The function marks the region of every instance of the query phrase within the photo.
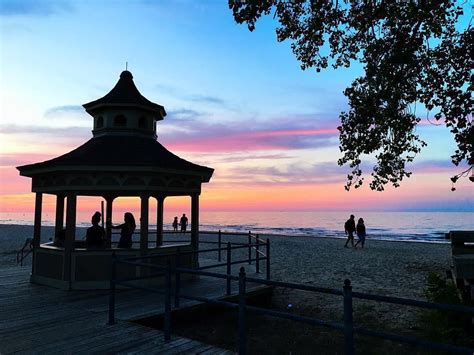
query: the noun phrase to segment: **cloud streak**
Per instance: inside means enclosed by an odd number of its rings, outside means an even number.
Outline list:
[[[256,167],[234,167],[219,177],[227,183],[240,184],[247,184],[251,181],[253,185],[263,186],[270,185],[301,185],[314,184],[343,183],[345,178],[345,168],[339,166],[334,162],[323,162],[311,164],[295,163],[286,166]]]
[[[190,109],[175,109],[177,110],[172,110],[167,112],[167,117],[168,119],[189,120],[203,116],[205,114],[202,112]]]
[[[314,119],[313,123],[318,123],[322,126],[311,125],[306,118],[290,118],[261,121],[254,121],[248,119],[233,123],[209,122],[201,119],[197,120],[190,115],[181,119],[179,123],[173,122],[164,122],[158,127],[159,141],[171,149],[178,151],[213,153],[222,153],[279,150],[289,150],[319,148],[338,145],[337,137],[338,133],[335,122],[328,120],[318,121]]]
[[[54,155],[48,154],[40,154],[28,153],[26,154],[18,153],[16,154],[3,154],[0,158],[0,167],[13,167],[30,164],[47,160],[54,158]]]
[[[8,124],[4,125],[0,125],[0,133],[9,134],[21,134],[30,136],[43,136],[54,137],[60,139],[67,139],[81,137],[88,139],[90,135],[91,128],[81,127],[77,126],[55,127],[49,127],[37,125],[23,125]]]
[[[228,103],[223,99],[215,96],[201,95],[191,95],[189,96],[185,96],[185,98],[189,101],[195,102],[199,102],[211,104],[219,106],[227,106]]]
[[[186,93],[186,89],[176,87],[172,85],[162,84],[158,84],[154,87],[161,92],[165,93],[174,97],[181,100],[189,102],[205,104],[223,108],[234,111],[236,110],[233,106],[231,102],[221,97],[213,95],[207,95],[190,93]]]
[[[65,105],[63,106],[59,106],[53,107],[45,111],[44,116],[44,117],[48,117],[55,118],[66,115],[78,115],[86,117],[88,117],[88,116],[83,107],[79,105]]]
[[[251,131],[245,130],[245,125],[240,129],[229,130],[221,127],[208,125],[202,135],[196,134],[196,132],[188,133],[183,133],[180,135],[173,134],[165,135],[162,140],[165,145],[170,147],[175,150],[193,152],[226,152],[249,151],[288,150],[315,148],[319,148],[336,145],[335,138],[338,130],[329,128],[311,129],[262,129]]]

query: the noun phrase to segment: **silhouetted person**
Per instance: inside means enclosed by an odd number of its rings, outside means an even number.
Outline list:
[[[364,248],[366,233],[366,229],[364,224],[364,220],[361,218],[359,218],[356,228],[356,232],[358,237],[358,240],[355,245],[356,248],[359,243],[361,244],[361,248]]]
[[[175,232],[179,231],[178,230],[178,226],[179,222],[178,223],[178,218],[179,217],[175,216],[172,224],[173,230]]]
[[[61,230],[59,230],[55,238],[54,244],[52,245],[59,247],[64,247],[65,243],[66,231],[63,227]]]
[[[131,248],[133,243],[132,242],[132,236],[135,230],[136,226],[135,220],[133,214],[127,211],[124,215],[124,223],[120,225],[116,226],[111,226],[111,228],[116,229],[120,229],[121,231],[120,232],[121,236],[119,241],[118,248]]]
[[[188,219],[184,213],[183,214],[180,220],[181,232],[184,233],[186,232],[187,227],[188,223]]]
[[[100,248],[105,246],[105,231],[103,227],[99,225],[101,218],[101,212],[95,212],[91,219],[92,226],[87,229],[86,238],[86,246],[89,248]]]
[[[345,234],[349,236],[348,237],[344,247],[348,247],[347,246],[350,240],[352,246],[354,247],[354,235],[353,235],[356,229],[355,221],[355,217],[354,215],[350,215],[350,219],[349,219],[346,221],[344,226],[345,230]]]

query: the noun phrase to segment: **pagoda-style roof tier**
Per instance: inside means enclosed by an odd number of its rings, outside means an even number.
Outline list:
[[[103,191],[119,191],[123,193],[127,190],[136,191],[151,191],[186,192],[200,190],[200,184],[209,181],[213,173],[213,169],[195,164],[182,159],[170,152],[158,142],[152,138],[109,136],[104,136],[91,139],[86,143],[70,152],[56,158],[42,162],[18,167],[21,176],[33,177],[33,191],[51,192],[70,191],[84,192]]]
[[[94,115],[95,111],[102,108],[119,107],[132,107],[149,111],[155,114],[155,120],[162,120],[165,115],[166,117],[166,112],[163,106],[150,101],[143,96],[141,94],[134,83],[132,73],[128,71],[123,71],[120,76],[119,80],[115,86],[108,94],[101,98],[83,105],[83,106],[89,114]]]

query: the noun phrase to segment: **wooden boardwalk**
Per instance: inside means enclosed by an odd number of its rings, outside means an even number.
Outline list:
[[[108,291],[64,291],[29,283],[30,267],[8,267],[1,269],[0,278],[0,354],[19,353],[86,353],[97,352],[120,353],[211,354],[228,354],[232,352],[193,340],[173,335],[170,342],[165,343],[163,332],[133,323],[129,321],[164,313],[163,295],[136,290],[118,290],[116,296],[116,324],[107,326],[108,304]],[[225,280],[202,278],[183,282],[182,292],[212,298],[222,298],[225,291]],[[181,300],[181,308],[195,304],[198,302]],[[232,290],[234,295],[237,285],[233,281]]]

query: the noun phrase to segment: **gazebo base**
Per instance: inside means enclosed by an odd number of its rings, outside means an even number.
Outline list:
[[[68,257],[64,249],[44,244],[34,250],[32,272],[30,282],[65,290],[83,290],[106,289],[110,288],[112,253],[118,258],[130,258],[143,256],[141,250],[137,249],[74,249]],[[183,267],[195,267],[199,264],[190,252],[193,247],[189,244],[174,244],[146,250],[146,255],[154,257],[149,259],[150,264],[161,265],[166,265],[168,261],[174,266],[176,262],[176,254],[178,247],[181,254],[179,265]],[[121,278],[132,278],[161,272],[147,267],[138,267],[121,264],[117,268],[117,275]],[[154,285],[163,282],[163,278],[150,279]]]

